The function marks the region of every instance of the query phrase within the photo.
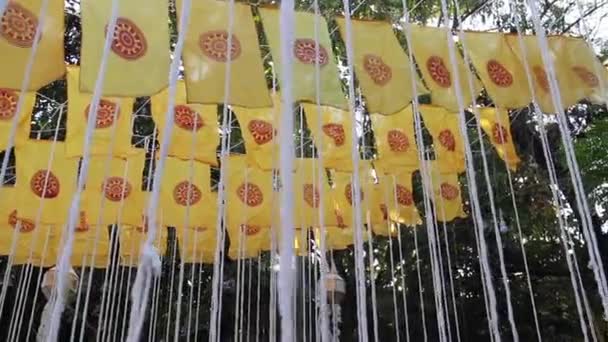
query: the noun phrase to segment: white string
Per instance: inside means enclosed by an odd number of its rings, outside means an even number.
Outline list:
[[[173,292],[175,277],[175,267],[177,255],[177,236],[172,241],[171,266],[170,277],[169,294],[167,299],[168,301],[168,312],[166,322],[165,340],[168,341],[170,340],[170,328],[172,320],[173,305],[172,304]],[[177,235],[177,231],[175,230],[175,231]]]
[[[203,256],[201,256],[201,263],[199,264],[197,274],[198,274],[197,289],[197,301],[195,319],[195,330],[194,341],[199,341],[198,336],[199,326],[200,328],[199,322],[201,307],[200,308],[201,296],[201,290],[202,264]]]
[[[375,342],[378,342],[379,335],[378,326],[377,304],[376,287],[376,277],[374,264],[373,241],[373,237],[371,231],[371,229],[367,229],[368,245],[368,253],[370,273],[371,293],[371,299],[373,310],[372,321],[373,325],[374,339]],[[367,218],[367,226],[370,227],[372,226],[370,216],[368,211]],[[408,324],[406,318],[406,326]],[[408,339],[409,337],[409,329],[408,331]]]
[[[254,342],[259,342],[260,332],[260,306],[261,284],[261,254],[258,254],[257,261],[258,261],[257,268],[257,287],[256,292],[257,290],[256,303],[256,326],[255,324],[256,330],[255,328],[256,336],[256,341]],[[249,342],[249,336],[248,334],[247,342]]]

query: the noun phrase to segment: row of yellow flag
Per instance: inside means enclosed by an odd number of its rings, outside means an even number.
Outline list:
[[[498,107],[509,109],[527,106],[534,97],[544,112],[555,112],[545,65],[535,36],[506,35],[497,33],[466,32],[461,38],[461,42],[475,69],[474,74],[459,51],[453,51],[455,66],[450,56],[448,40],[453,38],[447,29],[407,25],[411,32],[411,51],[422,76],[421,81],[388,22],[356,20],[352,24],[355,73],[370,113],[390,115],[406,108],[415,94],[430,93],[432,103],[452,111],[459,110],[456,89],[460,88],[465,107],[478,95],[483,85]],[[249,108],[272,107],[263,65],[267,56],[262,56],[251,6],[239,2],[232,7],[226,2],[214,0],[193,1],[185,36],[183,55],[188,103],[215,104],[227,102],[232,105]],[[120,2],[115,32],[111,38],[111,46],[103,88],[103,96],[131,97],[155,95],[167,87],[170,57],[168,0],[131,0]],[[21,89],[38,23],[44,22],[27,90],[34,91],[65,74],[63,41],[64,27],[62,0],[50,0],[44,19],[38,18],[43,0],[9,0],[3,17],[0,32],[0,88]],[[326,19],[306,12],[297,12],[295,18],[295,39],[293,48],[294,72],[294,99],[299,102],[316,103],[316,95],[319,90],[321,104],[342,109],[347,107],[341,84]],[[553,36],[548,39],[562,105],[569,106],[584,98],[606,98],[608,74],[585,41],[578,38]],[[84,93],[92,93],[98,74],[111,8],[109,1],[83,0],[80,5],[82,24],[81,73],[79,79],[79,89]],[[258,8],[274,65],[281,65],[279,14],[276,8]],[[336,18],[339,31],[345,38],[345,19]],[[320,89],[316,89],[317,64],[319,68]],[[181,1],[177,1],[178,13],[181,8]],[[224,86],[229,75],[229,87]]]

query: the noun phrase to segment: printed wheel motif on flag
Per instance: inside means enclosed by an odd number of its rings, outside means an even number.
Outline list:
[[[501,63],[497,61],[492,59],[487,62],[486,67],[488,73],[490,78],[494,84],[500,87],[508,87],[512,85],[513,79],[512,75]]]
[[[185,130],[192,131],[198,131],[205,126],[202,117],[196,112],[189,107],[185,105],[176,105],[174,108],[174,121],[176,126]]]
[[[392,72],[391,67],[384,62],[381,57],[376,55],[370,54],[366,54],[363,59],[363,65],[364,69],[368,74],[375,84],[382,86],[386,85],[390,81],[392,77]]]
[[[194,205],[198,203],[202,197],[202,193],[196,185],[191,183],[187,181],[182,181],[175,186],[173,192],[173,197],[175,202],[179,205],[183,206]]]
[[[231,61],[236,60],[241,54],[241,45],[239,40],[233,33],[231,41],[230,57],[228,54],[228,39],[229,35],[227,31],[223,30],[217,30],[215,31],[209,31],[201,34],[199,38],[199,46],[204,55],[218,62],[227,62],[229,57]]]
[[[272,124],[266,121],[260,120],[251,120],[248,125],[248,131],[253,135],[254,140],[258,145],[262,145],[270,142],[275,134]]]
[[[576,66],[572,67],[572,69],[583,82],[589,87],[593,88],[598,87],[599,83],[599,80],[597,76],[586,68],[582,66]]]
[[[397,184],[395,188],[396,195],[397,201],[400,205],[405,206],[409,206],[413,205],[413,195],[411,191],[410,191],[405,187],[401,185]]]
[[[353,200],[352,195],[353,190],[351,184],[352,183],[350,183],[345,186],[344,194],[347,199],[348,203],[351,205],[353,204],[352,201]],[[362,201],[364,198],[364,193],[361,189],[360,191],[360,200]]]
[[[245,225],[241,225],[241,230],[245,235],[250,236],[258,234],[261,230],[261,227],[257,225],[253,225],[243,224]]]
[[[443,59],[437,56],[432,56],[427,59],[426,66],[428,71],[434,81],[440,86],[444,88],[447,88],[451,86],[451,76],[449,71],[445,65]]]
[[[36,31],[38,24],[38,19],[31,11],[12,1],[9,1],[1,20],[1,24],[0,35],[12,45],[23,48],[28,48],[32,47],[35,37]]]
[[[338,228],[343,229],[347,228],[347,226],[342,215],[336,210],[334,212],[335,214]]]
[[[21,221],[21,225],[19,231],[23,233],[27,233],[33,231],[35,228],[35,222],[32,221],[27,219],[19,218],[17,216],[17,212],[18,211],[14,210],[9,214],[8,223],[13,229],[16,229],[18,221]]]
[[[396,152],[406,152],[409,148],[410,145],[409,140],[406,134],[398,130],[390,130],[387,134],[387,141],[391,151]]]
[[[544,92],[549,93],[550,91],[550,87],[548,78],[546,73],[543,67],[537,65],[533,67],[533,72],[535,76],[536,81],[538,85]]]
[[[242,183],[236,190],[237,195],[242,202],[251,207],[256,207],[262,204],[264,199],[262,190],[256,185],[252,183]]]
[[[303,196],[304,200],[309,206],[314,208],[318,208],[320,199],[320,195],[318,191],[314,185],[312,184],[307,184],[303,185]]]
[[[30,181],[30,186],[33,193],[37,196],[41,198],[51,199],[57,197],[60,192],[60,184],[59,180],[52,172],[45,170],[40,170],[35,172]]]
[[[136,227],[136,230],[141,233],[147,233],[149,228],[148,223],[148,218],[146,215],[142,215],[142,225]]]
[[[496,144],[503,144],[508,142],[509,140],[509,134],[506,128],[499,124],[500,123],[495,123],[492,128],[492,133],[493,139]]]
[[[17,103],[19,98],[16,92],[8,89],[0,89],[0,120],[10,120],[15,116],[16,112]]]
[[[340,124],[331,123],[327,124],[325,124],[322,128],[323,132],[333,140],[335,145],[338,146],[342,146],[345,142],[345,132],[344,127]]]
[[[78,232],[85,232],[89,230],[90,228],[86,218],[86,213],[83,211],[80,212],[80,217],[79,224],[75,227],[75,231]]]
[[[122,17],[118,17],[116,23],[116,25],[111,46],[112,51],[121,58],[128,60],[136,60],[144,56],[147,51],[147,42],[143,32],[132,20]]]
[[[447,200],[453,200],[457,198],[459,194],[459,190],[457,187],[447,183],[442,183],[440,186],[440,193],[442,197],[443,198]]]
[[[105,184],[102,184],[102,190],[104,194],[105,198],[113,202],[119,202],[124,199],[128,198],[132,190],[132,187],[130,183],[124,179],[120,177],[110,177],[106,179]]]
[[[379,204],[380,211],[382,212],[383,219],[384,221],[388,220],[388,211],[387,206],[383,203],[381,204]]]
[[[101,129],[108,128],[112,126],[115,118],[118,119],[120,115],[120,110],[117,104],[108,100],[100,99],[97,111],[96,122],[95,129]],[[84,114],[88,121],[88,117],[91,105],[89,104],[86,108]]]
[[[297,59],[304,64],[315,65],[317,62],[317,51],[316,47],[315,40],[306,38],[295,39],[294,48],[294,54]],[[327,65],[329,59],[327,51],[324,46],[319,43],[318,46],[318,63],[321,67]]]
[[[445,129],[439,133],[438,139],[440,144],[450,152],[454,152],[456,147],[456,143],[455,138],[453,134],[450,129]]]

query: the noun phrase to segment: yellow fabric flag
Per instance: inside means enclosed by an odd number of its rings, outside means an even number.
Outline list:
[[[25,72],[27,67],[39,22],[43,22],[40,38],[31,71],[30,82],[26,89],[30,91],[35,91],[53,81],[62,77],[65,72],[64,51],[64,1],[58,0],[47,0],[46,16],[40,20],[39,16],[44,0],[11,0],[6,3],[6,8],[1,20],[0,35],[0,72],[0,88],[7,88],[15,90],[21,90]]]
[[[108,230],[107,226],[103,225],[101,226],[89,225],[85,227],[81,226],[79,227],[83,229],[76,229],[72,254],[71,259],[72,266],[92,266],[96,268],[107,268],[110,260],[110,244]],[[59,249],[60,251],[63,247],[59,244]]]
[[[500,158],[504,160],[509,168],[514,171],[521,161],[517,155],[513,142],[510,127],[509,113],[506,110],[494,108],[479,108],[480,125],[490,140],[497,152]]]
[[[333,208],[333,204],[331,198],[331,188],[328,182],[325,169],[322,170],[322,178],[320,179],[317,171],[318,163],[318,159],[296,159],[296,171],[294,179],[295,204],[294,217],[297,228],[305,229],[315,226],[319,226],[320,222],[321,209],[319,208],[321,204],[321,190],[323,194],[323,217],[324,225],[328,226],[337,225]]]
[[[131,0],[118,3],[118,16],[111,43],[111,50],[108,57],[107,66],[102,92],[103,96],[118,96],[127,97],[150,96],[167,87],[170,61],[168,0]],[[92,93],[96,82],[112,10],[112,1],[83,0],[80,5],[83,37],[81,51],[81,66],[80,89],[84,92]]]
[[[209,104],[214,103],[224,103],[225,99],[226,68],[230,59],[231,76],[228,103],[234,105],[246,107],[268,107],[272,105],[270,98],[263,67],[257,33],[250,6],[237,2],[232,10],[233,20],[230,54],[228,56],[228,24],[231,7],[226,1],[202,0],[192,2],[189,24],[182,56],[185,70],[185,74],[188,90],[188,102]],[[178,17],[182,0],[177,0]]]
[[[467,32],[463,35],[469,57],[484,85],[489,95],[498,107],[507,108],[518,108],[525,107],[533,100],[529,89],[527,76],[524,67],[508,45],[504,35],[499,33],[479,32]]]
[[[525,48],[525,55],[520,46],[520,42],[517,34],[511,34],[505,36],[512,50],[518,57],[522,65],[527,61],[529,69],[532,74],[528,77],[533,77],[533,82],[536,101],[544,113],[555,113],[555,108],[553,104],[548,73],[543,62],[541,51],[538,45],[538,40],[536,36],[522,36],[522,41]],[[579,91],[574,91],[578,82],[574,79],[574,75],[563,60],[556,52],[556,41],[554,40],[549,42],[553,62],[561,96],[561,102],[564,107],[568,107],[576,103],[580,97]]]
[[[244,224],[263,227],[269,227],[272,223],[273,212],[272,208],[275,201],[275,194],[273,191],[273,172],[261,170],[247,166],[246,156],[231,156],[229,162],[226,194],[227,206],[227,218],[229,227],[237,227]]]
[[[35,93],[27,93],[22,96],[25,96],[23,103],[21,113],[16,113],[18,101],[20,96],[18,91],[14,91],[9,89],[0,89],[0,150],[6,150],[8,143],[8,141],[12,126],[12,122],[15,116],[18,115],[18,121],[15,136],[15,145],[18,145],[29,138],[32,113],[36,97]]]
[[[316,63],[320,68],[320,104],[331,106],[347,110],[347,103],[340,84],[337,67],[335,63],[336,59],[333,52],[326,20],[322,17],[315,19],[314,14],[305,12],[296,12],[295,17],[294,39],[293,54],[293,79],[297,81],[293,83],[293,91],[294,101],[300,101],[312,103],[316,103]],[[262,19],[265,34],[269,44],[275,66],[282,65],[279,15],[279,10],[275,8],[260,8],[260,15]],[[318,50],[315,40],[315,20],[318,20]]]
[[[208,214],[204,221],[200,222],[198,227],[176,228],[177,237],[179,242],[180,258],[187,263],[214,263],[216,244],[217,210],[209,210]],[[210,198],[209,203],[217,203],[217,193],[210,193]],[[209,206],[215,208],[211,204]]]
[[[90,150],[91,155],[111,155],[125,158],[131,152],[132,112],[134,102],[132,98],[102,98],[99,103],[94,131],[91,139]],[[68,91],[68,110],[66,140],[67,157],[78,157],[83,155],[84,144],[89,110],[91,105],[92,95],[81,92],[78,87],[78,82],[80,71],[78,67],[69,67],[67,75]]]
[[[334,108],[325,106],[318,107],[312,104],[301,104],[306,114],[306,120],[318,150],[323,155],[323,167],[334,169],[341,171],[352,171],[352,160],[351,156],[352,136],[352,118],[349,112]]]
[[[186,84],[182,81],[178,81],[175,98],[174,119],[174,127],[169,148],[168,155],[187,160],[193,158],[198,161],[216,166],[217,164],[217,147],[219,143],[219,132],[217,112],[217,106],[213,105],[188,104],[186,98]],[[168,89],[166,89],[152,98],[152,115],[159,133],[159,142],[164,139],[163,133],[165,125],[165,117],[167,109]]]
[[[396,37],[390,23],[382,21],[353,20],[352,25],[354,65],[358,80],[369,112],[387,115],[395,113],[402,110],[409,105],[413,95],[411,78],[415,77],[418,84],[417,91],[419,95],[427,91],[418,79],[417,75],[411,76],[409,60]],[[346,24],[344,18],[335,18],[344,41],[346,40]]]
[[[142,178],[145,162],[145,150],[133,151],[131,157],[126,159],[102,157],[91,157],[87,182],[83,194],[83,202],[82,209],[85,210],[92,223],[106,225],[118,223],[130,225],[136,225],[141,224],[144,211],[144,205],[142,189]]]
[[[441,172],[440,167],[435,162],[430,165],[431,180],[432,186],[433,198],[432,198],[435,205],[435,212],[438,220],[444,222],[452,221],[457,218],[466,218],[467,216],[463,209],[460,185],[458,179],[458,174],[454,173],[445,173]]]
[[[276,139],[278,132],[280,114],[280,96],[273,96],[274,107],[270,108],[249,109],[241,107],[232,107],[240,126],[247,153],[247,159],[250,164],[254,165],[263,170],[271,170],[277,165],[279,148]]]
[[[165,169],[161,186],[161,195],[160,204],[162,209],[163,219],[163,223],[168,226],[179,227],[195,227],[200,225],[204,222],[212,222],[215,213],[217,202],[211,194],[210,185],[210,169],[208,165],[194,161],[187,161],[169,157],[166,162]]]
[[[79,159],[68,159],[65,154],[65,147],[63,143],[51,141],[38,141],[30,140],[19,146],[16,146],[17,179],[15,187],[16,191],[17,211],[20,217],[35,221],[40,212],[40,222],[46,224],[62,224],[66,222],[73,194],[75,194]]]
[[[384,184],[384,183],[375,185],[372,189],[372,195],[370,208],[368,218],[368,225],[370,225],[374,234],[381,236],[397,236],[398,229],[397,225],[389,220],[389,216],[387,203],[390,203],[388,194],[386,190],[388,188]]]
[[[481,90],[481,84],[473,74],[473,93],[470,92],[468,74],[473,73],[465,63],[459,51],[454,51],[458,66],[459,85],[454,83],[456,82],[448,45],[448,33],[445,28],[427,27],[415,25],[410,25],[412,38],[411,43],[412,51],[423,77],[431,93],[431,103],[454,111],[459,110],[456,94],[456,87],[459,87],[463,96],[464,106],[468,106]]]
[[[354,201],[352,180],[353,182],[353,174],[344,172],[332,172],[332,177],[333,187],[331,193],[331,198],[334,204],[335,214],[337,222],[337,226],[341,228],[354,227],[354,214],[353,209]],[[366,161],[361,161],[360,170],[360,206],[362,223],[366,220],[365,214],[371,207],[372,202],[371,200],[372,196],[371,192],[373,180],[371,177],[371,164]]]
[[[270,228],[257,225],[247,224],[240,224],[242,225],[230,226],[228,228],[228,232],[230,243],[228,255],[232,260],[240,259],[244,259],[257,257],[260,252],[270,250],[271,244],[271,232]]]
[[[39,267],[49,267],[55,264],[57,260],[57,250],[55,245],[57,238],[56,231],[50,226],[47,225],[38,227],[34,230],[26,232],[20,232],[17,237],[16,248],[14,256],[13,263],[17,265],[30,264]]]
[[[433,142],[435,157],[442,172],[452,172],[456,173],[465,171],[464,143],[459,128],[458,113],[449,112],[441,107],[429,106],[420,106],[420,111],[424,121],[425,126],[433,137]]]
[[[410,226],[415,226],[422,223],[417,209],[415,204],[412,186],[412,171],[408,170],[398,169],[387,175],[378,175],[379,182],[384,194],[384,204],[385,202],[388,217],[391,221]]]
[[[326,227],[326,250],[343,250],[354,244],[354,232],[352,228],[330,227]],[[363,234],[366,236],[367,234],[364,232]]]
[[[418,169],[419,165],[419,158],[415,134],[413,112],[411,106],[393,115],[387,116],[375,115],[371,115],[372,122],[376,144],[378,157],[374,164],[378,169],[384,172],[388,172],[392,170],[396,167],[414,170]]]
[[[120,247],[119,254],[120,256],[119,261],[121,265],[131,267],[137,267],[139,263],[139,259],[141,252],[141,248],[147,238],[147,231],[141,227],[126,226],[120,226],[119,231],[119,239]],[[167,248],[167,239],[168,233],[166,228],[161,226],[157,233],[156,239],[153,245],[159,251],[160,255],[165,255]]]

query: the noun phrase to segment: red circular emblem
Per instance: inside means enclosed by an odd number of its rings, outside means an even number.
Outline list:
[[[395,188],[396,195],[397,201],[400,205],[405,206],[409,206],[413,205],[413,196],[412,192],[405,187],[401,185],[397,184]]]
[[[427,59],[426,66],[428,71],[432,79],[440,86],[444,88],[447,88],[451,86],[451,76],[449,71],[445,65],[443,59],[437,56],[432,56]]]
[[[37,196],[43,198],[51,199],[57,197],[60,192],[60,184],[59,179],[50,171],[44,170],[40,170],[35,172],[30,181],[30,186],[33,193]]]
[[[87,221],[86,214],[84,211],[80,211],[80,216],[79,223],[76,225],[75,230],[77,232],[85,232],[89,230],[91,228],[90,227]]]
[[[12,45],[23,48],[28,48],[32,47],[34,40],[38,23],[37,17],[32,12],[13,1],[9,1],[1,20],[0,35]]]
[[[333,139],[335,145],[338,146],[342,146],[345,142],[346,138],[345,136],[345,132],[344,127],[340,124],[331,123],[323,125],[322,129],[324,133],[328,136]]]
[[[241,225],[241,231],[246,234],[244,235],[250,236],[258,234],[261,230],[261,227],[257,225],[255,225],[243,224],[245,225]]]
[[[252,183],[242,183],[237,189],[237,195],[242,202],[251,207],[256,207],[262,204],[264,199],[262,190],[256,185]]]
[[[116,25],[111,46],[112,51],[123,59],[130,60],[136,60],[144,56],[147,51],[147,42],[143,32],[134,22],[129,19],[122,17],[118,17],[116,23]]]
[[[260,120],[251,120],[248,125],[248,130],[252,135],[254,140],[258,145],[262,145],[270,142],[275,134],[272,124],[266,121]]]
[[[387,141],[391,151],[396,152],[406,152],[409,148],[410,144],[407,135],[399,130],[389,130],[387,134]]]
[[[185,130],[192,131],[199,131],[204,125],[202,117],[196,112],[186,105],[176,105],[174,108],[174,119],[175,125]]]
[[[179,205],[183,206],[194,205],[198,203],[202,197],[202,193],[196,185],[191,183],[187,181],[182,181],[175,186],[173,192],[173,197],[175,202]]]
[[[381,204],[379,204],[380,211],[382,212],[383,220],[388,220],[388,211],[387,206],[383,203]]]
[[[363,65],[364,69],[376,85],[380,86],[384,86],[391,80],[392,76],[392,71],[390,67],[383,61],[381,57],[376,55],[370,54],[366,54],[363,58]]]
[[[204,55],[218,62],[228,62],[228,39],[229,35],[227,31],[223,30],[217,30],[215,31],[209,31],[201,34],[199,38],[199,46]],[[241,45],[239,39],[233,34],[231,38],[230,60],[233,61],[239,57],[241,53]]]
[[[447,183],[442,183],[440,186],[440,192],[442,197],[447,200],[452,200],[456,199],[459,195],[459,190],[457,187]]]
[[[102,184],[102,191],[104,192],[105,198],[113,202],[119,202],[122,200],[127,198],[131,193],[132,187],[128,181],[120,177],[110,177],[106,179],[105,184]]]
[[[493,139],[496,144],[503,144],[508,142],[509,140],[509,133],[507,129],[498,123],[495,123],[492,128],[492,135]]]
[[[334,212],[335,214],[338,228],[344,229],[348,227],[347,226],[342,215],[336,210]]]
[[[17,227],[17,222],[21,220],[20,232],[25,233],[32,232],[35,228],[35,222],[26,219],[20,218],[17,217],[17,212],[18,211],[14,210],[9,214],[8,222],[10,226],[14,229]]]
[[[442,130],[439,134],[438,139],[441,145],[449,151],[454,152],[456,147],[456,143],[455,138],[453,134],[450,129],[444,129],[446,130]]]
[[[13,118],[16,114],[17,104],[19,97],[16,92],[8,89],[0,89],[0,120],[9,120]]]
[[[317,51],[316,47],[315,40],[306,38],[295,39],[294,48],[294,55],[301,63],[306,64],[310,64],[315,65],[317,62]],[[319,43],[318,46],[318,64],[321,66],[325,66],[328,62],[329,59],[327,51],[324,46]]]
[[[312,184],[304,184],[303,189],[303,196],[304,200],[309,206],[314,208],[318,208],[320,199],[320,195],[318,191],[314,185]]]
[[[352,205],[352,192],[353,192],[352,188],[351,183],[348,183],[345,187],[344,194],[347,199],[348,203]],[[364,194],[362,190],[360,190],[360,200],[362,201],[364,198]]]
[[[550,91],[550,87],[548,78],[546,73],[543,67],[539,66],[534,66],[533,68],[533,72],[535,76],[536,81],[538,85],[543,91],[547,93]]]
[[[574,73],[576,73],[579,78],[589,87],[594,88],[599,86],[599,80],[597,76],[586,68],[582,66],[576,66],[572,67],[572,69]]]
[[[492,59],[487,62],[486,67],[489,76],[493,83],[499,87],[507,87],[511,86],[513,82],[513,78],[511,73],[499,62]]]
[[[111,127],[113,124],[116,117],[117,120],[120,115],[120,109],[116,103],[106,100],[100,98],[99,104],[97,109],[96,124],[95,129],[102,129]],[[86,107],[84,115],[88,120],[88,116],[90,109],[90,104]]]

